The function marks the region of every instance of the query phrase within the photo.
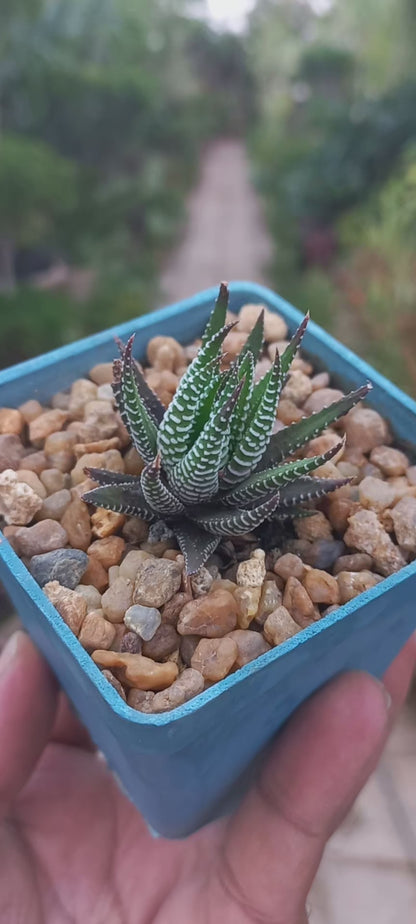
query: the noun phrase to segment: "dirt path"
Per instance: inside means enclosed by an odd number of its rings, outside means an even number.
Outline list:
[[[221,140],[216,142],[207,150],[203,160],[199,183],[189,198],[188,219],[183,238],[168,260],[160,281],[162,301],[168,303],[189,296],[222,280],[240,279],[267,283],[266,267],[271,255],[271,245],[257,196],[251,184],[247,156],[242,142],[231,140]]]

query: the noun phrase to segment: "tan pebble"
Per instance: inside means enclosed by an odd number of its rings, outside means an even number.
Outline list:
[[[227,335],[223,343],[223,353],[226,354],[226,361],[228,364],[234,360],[240,353],[248,338],[248,333],[232,329]]]
[[[381,445],[374,448],[371,452],[370,457],[370,461],[380,469],[385,476],[390,477],[400,476],[405,474],[409,466],[409,460],[405,454],[399,450],[391,447]]]
[[[115,533],[123,526],[125,517],[121,514],[98,507],[91,517],[92,530],[92,534],[98,538],[105,538]]]
[[[71,473],[72,483],[77,484],[85,479],[84,468],[93,468],[104,469],[116,472],[124,472],[124,464],[120,451],[115,449],[111,449],[104,452],[98,453],[86,453],[79,458]]]
[[[44,486],[48,495],[53,494],[66,487],[66,479],[65,474],[58,469],[50,468],[40,473],[40,480]]]
[[[89,557],[89,560],[87,568],[82,578],[80,583],[83,583],[87,585],[93,585],[101,594],[105,591],[108,585],[108,574],[102,565],[98,560]]]
[[[120,570],[118,565],[114,565],[109,567],[108,571],[108,575],[109,585],[110,587],[120,576]]]
[[[68,410],[72,419],[82,419],[84,415],[84,409],[88,402],[95,399],[97,394],[97,385],[88,379],[77,379],[72,384],[69,397]]]
[[[122,534],[126,541],[126,542],[134,544],[139,544],[147,539],[149,528],[149,524],[145,521],[138,517],[126,517],[122,529]]]
[[[343,604],[354,598],[363,592],[379,583],[382,579],[381,576],[367,570],[363,570],[358,572],[354,572],[342,571],[338,573],[337,578],[340,596],[340,602]]]
[[[347,546],[369,554],[373,558],[377,571],[385,576],[397,571],[405,565],[405,560],[401,551],[392,541],[390,537],[383,527],[374,511],[361,509],[349,518],[349,526],[344,535],[344,540]]]
[[[112,385],[108,383],[105,383],[97,387],[97,399],[106,401],[110,402],[114,407],[116,403],[114,395]]]
[[[58,408],[62,410],[68,410],[69,404],[69,393],[61,391],[56,393],[53,395],[50,403],[52,408]]]
[[[74,591],[62,586],[55,580],[44,585],[43,590],[47,597],[57,610],[64,621],[75,635],[78,636],[84,619],[87,613],[87,605],[85,599],[79,594]]]
[[[282,316],[277,313],[266,308],[264,316],[264,334],[266,342],[278,342],[283,340],[287,337],[288,331],[287,323]],[[239,316],[239,324],[240,326],[241,319],[242,309]]]
[[[24,450],[22,443],[19,437],[13,434],[0,435],[0,472],[7,470],[17,470],[21,464],[21,460]],[[30,468],[32,467],[26,464],[26,457],[25,459],[25,468]]]
[[[112,566],[119,565],[125,548],[125,540],[118,536],[113,535],[102,539],[96,540],[86,549],[90,556],[95,557],[103,564],[104,568],[108,569]]]
[[[214,592],[217,590],[226,590],[233,594],[234,594],[237,588],[236,583],[226,579],[220,578],[214,580],[212,584],[210,589],[210,593]]]
[[[173,537],[172,539],[163,540],[156,542],[150,542],[146,541],[141,543],[141,550],[149,553],[152,558],[162,558],[166,551],[173,548],[177,551],[176,541]]]
[[[25,423],[28,424],[37,417],[43,413],[43,409],[42,405],[38,401],[34,399],[30,399],[19,406],[18,410],[19,410],[23,418]]]
[[[279,402],[277,413],[278,420],[287,426],[302,419],[305,416],[303,411],[293,402],[283,397]]]
[[[340,435],[329,428],[325,433],[316,438],[309,441],[306,448],[304,455],[305,458],[310,458],[317,455],[321,455],[340,444]],[[341,445],[339,452],[335,455],[331,461],[335,463],[342,458],[344,452],[345,446]],[[316,471],[320,472],[322,471],[322,467]]]
[[[112,362],[108,362],[104,363],[100,363],[95,365],[89,372],[90,379],[98,386],[109,383],[113,383],[113,366]]]
[[[125,472],[132,475],[140,475],[143,469],[145,464],[143,460],[134,447],[130,447],[127,451],[124,456]]]
[[[318,511],[312,515],[294,520],[294,525],[296,533],[299,539],[305,539],[309,541],[314,541],[317,539],[332,539],[332,529],[330,523],[322,511]]]
[[[71,502],[71,496],[70,491],[66,489],[63,489],[46,497],[41,508],[36,515],[37,520],[48,519],[61,520],[66,510]],[[72,544],[70,539],[68,533],[69,542]],[[79,546],[74,546],[72,547],[76,548]]]
[[[235,667],[241,667],[270,650],[270,646],[259,632],[254,632],[249,629],[238,629],[229,633],[227,637],[232,639],[236,643],[238,651],[235,663]]]
[[[381,511],[391,506],[395,499],[395,492],[393,487],[387,482],[381,480],[381,479],[368,476],[361,481],[359,487],[359,500],[363,508],[369,508],[376,511]]]
[[[122,577],[118,577],[104,593],[101,600],[101,605],[105,615],[111,622],[122,622],[126,612],[132,604],[133,600],[133,584],[129,579]]]
[[[397,541],[401,548],[406,552],[416,552],[416,497],[406,497],[399,501],[391,511],[391,516],[393,521],[394,529]]]
[[[298,371],[302,372],[306,376],[310,377],[313,371],[313,367],[312,364],[297,354],[292,361],[290,368],[291,372]]]
[[[38,451],[40,452],[30,453],[24,457],[24,462],[25,470],[29,470],[34,472],[40,476],[43,470],[47,468],[48,461],[43,451]],[[18,465],[15,466],[18,468]]]
[[[273,646],[279,645],[296,634],[300,631],[300,627],[294,620],[285,606],[281,605],[268,615],[263,628],[264,635],[268,643]]]
[[[65,473],[70,472],[74,461],[73,445],[75,441],[71,433],[66,430],[64,431],[51,433],[45,441],[45,445],[44,449],[48,463],[51,467],[56,468]]]
[[[75,587],[75,591],[81,595],[86,600],[87,606],[87,613],[95,610],[101,610],[101,595],[95,586],[91,585],[86,585],[80,584]]]
[[[319,389],[327,388],[330,382],[330,378],[328,372],[322,372],[312,376],[311,381],[312,391],[316,391]]]
[[[110,670],[103,670],[102,674],[111,685],[117,692],[124,701],[126,701],[126,694],[122,685],[118,679],[114,675]]]
[[[85,443],[75,443],[74,448],[74,452],[77,458],[78,459],[87,454],[92,454],[96,453],[100,454],[112,449],[116,449],[119,450],[121,445],[118,436],[106,439],[93,441]]]
[[[357,552],[349,555],[340,556],[335,563],[333,569],[334,576],[340,572],[345,571],[356,572],[364,570],[371,570],[373,563],[371,556],[366,553]]]
[[[133,581],[135,580],[138,569],[142,562],[151,558],[150,553],[137,549],[133,549],[128,552],[120,564],[120,576],[127,577]]]
[[[285,581],[291,576],[301,580],[305,570],[305,565],[300,557],[291,553],[287,553],[278,558],[273,567],[274,572]]]
[[[270,359],[265,358],[261,358],[257,363],[255,368],[254,377],[254,381],[255,383],[261,380],[264,376],[270,369],[272,364]]]
[[[102,650],[97,650],[92,653],[92,657],[95,663],[104,668],[116,669],[121,672],[122,680],[126,685],[139,689],[157,691],[162,690],[171,685],[176,679],[178,675],[178,667],[172,662],[159,663],[138,654],[132,654],[125,652],[117,652]]]
[[[67,507],[62,516],[61,523],[68,535],[69,541],[72,547],[85,551],[88,549],[91,541],[91,525],[88,507],[84,502],[79,499],[74,499]]]
[[[250,559],[243,561],[238,565],[237,572],[237,584],[242,587],[257,587],[261,586],[265,578],[266,571],[265,564],[265,552],[261,549],[255,549],[251,554]]]
[[[301,371],[292,368],[287,382],[281,392],[282,398],[292,401],[295,405],[302,406],[312,393],[312,388],[310,378]]]
[[[183,671],[176,681],[167,689],[156,694],[152,702],[152,712],[166,712],[178,707],[191,699],[203,691],[204,687],[204,680],[200,672],[191,668]]]
[[[348,525],[348,521],[351,516],[358,511],[360,506],[358,502],[354,500],[349,496],[342,495],[335,497],[331,496],[329,500],[328,517],[333,528],[336,532],[343,533],[346,529]]]
[[[114,623],[113,625],[115,632],[115,637],[111,647],[112,650],[119,652],[123,650],[123,642],[127,634],[126,628],[123,621],[123,623]],[[136,636],[136,640],[137,640],[141,643],[139,636]],[[140,653],[139,647],[136,647],[136,652]]]
[[[304,411],[308,414],[319,412],[319,411],[344,397],[343,392],[338,389],[327,387],[314,391],[306,401],[304,405]]]
[[[224,678],[231,670],[238,656],[238,650],[236,642],[230,637],[208,639],[204,638],[200,639],[191,660],[191,666],[202,674],[205,680],[216,682]]]
[[[42,500],[46,499],[47,495],[46,489],[41,480],[35,472],[29,469],[27,470],[23,468],[16,472],[18,482],[23,482],[29,485]]]
[[[313,603],[306,590],[297,578],[289,577],[287,581],[283,597],[283,604],[296,622],[302,628],[307,626],[317,619],[319,619],[319,612]]]
[[[192,595],[187,592],[178,592],[163,606],[162,615],[162,622],[176,626],[179,616],[185,605],[192,600]]]
[[[57,521],[45,519],[28,527],[22,526],[15,535],[15,540],[20,555],[28,557],[59,549],[64,548],[67,542],[67,533]]]
[[[197,635],[211,638],[224,636],[236,627],[238,609],[235,597],[226,591],[217,591],[205,597],[201,597],[186,604],[179,615],[177,630],[182,635]]]
[[[213,578],[210,572],[207,568],[203,566],[198,571],[191,575],[190,581],[193,594],[196,597],[209,593],[213,583]]]
[[[32,444],[38,448],[42,447],[44,440],[54,432],[61,430],[67,420],[68,416],[67,412],[57,409],[52,409],[43,413],[30,422],[29,427],[29,437]]]
[[[390,441],[390,436],[386,422],[380,414],[371,408],[358,407],[349,412],[344,419],[344,427],[347,438],[348,445],[357,447],[364,453],[370,452],[377,446],[384,445]]]
[[[115,635],[115,627],[108,621],[104,617],[102,610],[88,612],[85,616],[79,636],[79,640],[81,644],[87,651],[91,652],[97,649],[109,649],[114,641]]]
[[[0,475],[0,516],[4,517],[6,525],[16,525],[22,527],[31,522],[33,518],[42,505],[42,499],[33,489],[29,484],[19,481],[17,473],[11,469],[5,469]]]
[[[135,581],[133,599],[134,603],[159,608],[168,602],[180,588],[182,579],[182,570],[179,564],[165,559],[154,559],[150,558],[138,564]]]
[[[356,466],[349,462],[345,462],[342,460],[337,462],[337,469],[341,477],[350,478],[358,480],[360,477],[360,470],[358,466]]]
[[[236,588],[234,596],[238,606],[238,610],[237,623],[240,628],[245,629],[248,627],[257,614],[260,602],[262,587],[260,586],[255,587],[245,586]]]
[[[406,475],[408,481],[411,486],[416,486],[416,465],[412,465],[414,466],[410,466],[407,470]]]
[[[169,368],[175,371],[186,363],[185,353],[181,344],[175,338],[160,335],[152,338],[148,343],[147,348],[147,356],[151,366],[155,365],[155,361],[163,348],[164,351],[163,356],[167,356],[166,349],[168,349],[172,361],[167,366],[163,364],[162,368]]]
[[[410,486],[408,479],[404,476],[398,476],[390,479],[387,482],[393,491],[394,495],[393,506],[405,496],[416,496],[416,486]]]
[[[339,590],[336,578],[326,572],[325,570],[313,569],[306,571],[303,580],[303,585],[307,592],[313,603],[320,604],[326,604],[330,605],[339,603]]]
[[[0,434],[9,434],[20,435],[23,429],[25,422],[24,418],[20,411],[15,409],[2,407],[4,408],[0,408]]]
[[[282,593],[274,579],[265,581],[262,588],[260,601],[256,617],[256,624],[262,626],[263,626],[267,616],[277,608],[282,602]]]
[[[133,688],[128,691],[127,701],[128,705],[135,709],[144,713],[149,713],[153,712],[152,703],[156,694],[150,691],[147,692]]]

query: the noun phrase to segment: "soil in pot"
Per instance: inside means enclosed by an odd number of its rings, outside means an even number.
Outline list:
[[[305,446],[298,458],[320,455],[347,439],[336,455],[315,471],[311,477],[350,481],[314,503],[308,516],[267,524],[252,533],[224,539],[198,571],[189,576],[172,530],[160,521],[149,526],[145,520],[89,505],[81,497],[96,485],[83,469],[106,469],[118,474],[139,475],[144,466],[117,411],[112,389],[112,363],[96,365],[85,378],[74,381],[68,392],[55,394],[48,408],[31,399],[16,409],[0,408],[0,509],[2,530],[60,614],[121,697],[136,710],[148,713],[166,712],[183,703],[405,566],[416,557],[416,464],[398,447],[394,446],[388,422],[363,402]],[[309,359],[301,353],[296,356],[280,397],[274,428],[275,432],[324,408],[342,396],[327,371],[315,371]],[[171,337],[154,337],[148,344],[144,378],[167,408],[181,378],[200,347],[200,340],[184,347]],[[276,354],[288,346],[286,320],[265,308],[265,344],[255,372],[258,380],[269,370]],[[224,343],[223,365],[228,368],[243,347],[259,313],[259,305],[244,305]]]

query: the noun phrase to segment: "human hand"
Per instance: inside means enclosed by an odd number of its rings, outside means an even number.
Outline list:
[[[0,657],[0,815],[0,920],[12,924],[219,924],[305,924],[307,917],[304,905],[328,838],[342,820],[377,763],[396,714],[404,700],[416,662],[416,637],[411,640],[388,671],[384,683],[391,696],[390,705],[384,687],[365,673],[352,673],[341,676],[313,696],[296,714],[278,738],[262,774],[234,817],[213,823],[184,841],[171,842],[151,838],[144,822],[118,788],[102,760],[96,756],[87,735],[75,719],[42,658],[24,633],[14,635]]]

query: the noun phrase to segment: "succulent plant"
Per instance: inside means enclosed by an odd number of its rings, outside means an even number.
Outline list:
[[[89,468],[84,471],[99,485],[82,496],[84,501],[118,512],[141,517],[150,522],[163,521],[171,528],[184,555],[188,574],[194,572],[205,563],[223,537],[234,537],[251,531],[272,518],[281,519],[299,515],[305,502],[314,500],[346,483],[348,479],[310,477],[311,473],[337,454],[343,441],[319,456],[296,458],[298,451],[362,399],[371,386],[365,385],[318,412],[274,433],[273,428],[280,394],[309,320],[305,317],[281,356],[277,353],[271,367],[259,381],[255,381],[255,367],[263,347],[263,315],[262,311],[240,354],[226,370],[222,369],[222,344],[234,324],[226,324],[228,289],[223,283],[204,333],[198,354],[182,377],[175,395],[167,410],[148,385],[132,354],[134,335],[125,346],[119,342],[121,358],[115,360],[113,390],[122,419],[145,466],[139,476]]]

